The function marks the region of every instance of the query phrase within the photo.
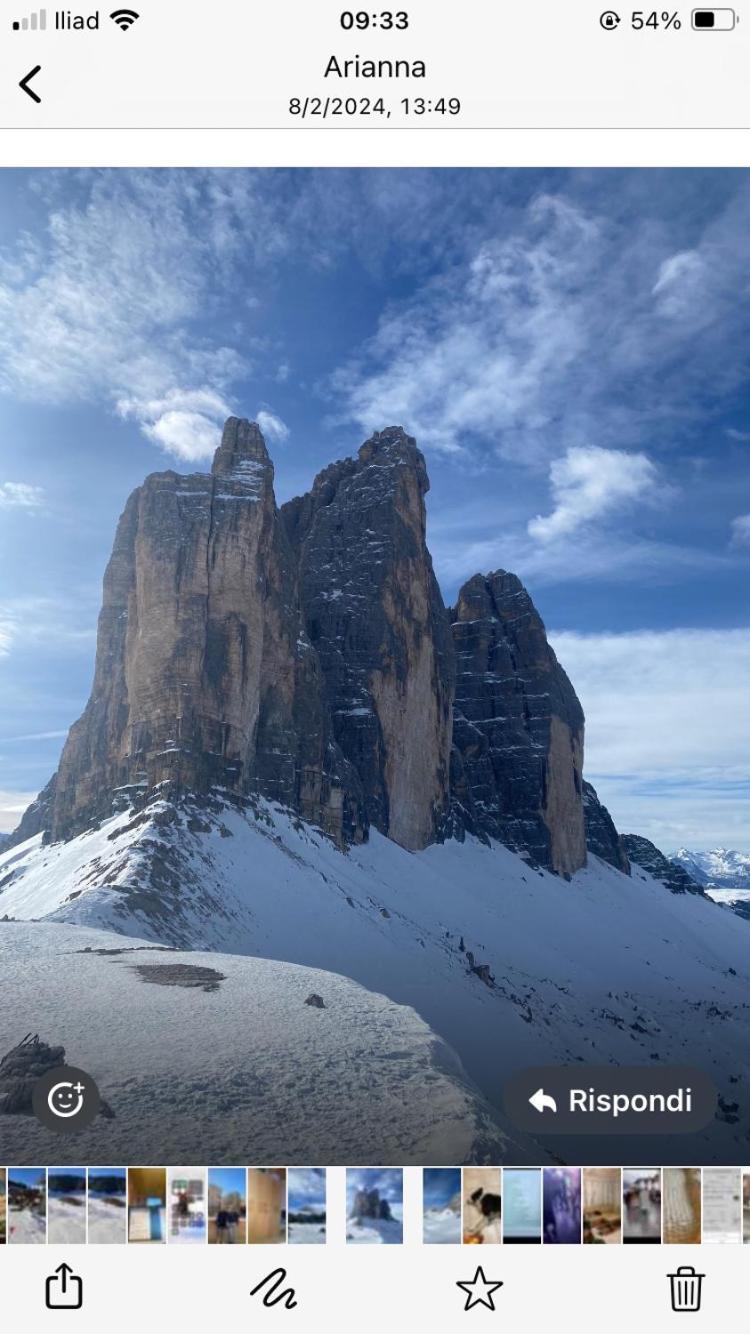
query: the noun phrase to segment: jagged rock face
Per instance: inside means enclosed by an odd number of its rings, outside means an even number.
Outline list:
[[[448,811],[453,658],[449,624],[426,545],[424,496],[429,486],[424,460],[414,440],[397,427],[376,434],[361,447],[357,458],[334,464],[318,476],[310,493],[283,506],[282,515],[299,563],[300,594],[306,630],[319,656],[337,742],[361,778],[369,822],[407,849],[421,849],[438,835]]]
[[[630,865],[621,839],[607,808],[602,805],[593,786],[584,779],[583,786],[583,802],[587,847],[589,851],[625,874],[630,876]]]
[[[661,881],[674,894],[690,893],[705,896],[703,887],[691,878],[683,868],[669,860],[654,844],[644,837],[631,834],[623,834],[621,840],[625,851],[631,862],[645,870],[655,878]]]
[[[218,788],[279,801],[345,845],[366,838],[370,823],[405,848],[417,850],[450,833],[494,837],[565,876],[586,863],[582,791],[583,713],[528,595],[515,576],[499,572],[468,581],[452,614],[444,606],[426,545],[425,496],[429,486],[423,455],[400,427],[375,434],[353,458],[334,464],[319,475],[309,493],[276,509],[272,465],[258,426],[232,417],[228,422],[210,474],[154,473],[128,499],[105,576],[93,690],[85,712],[69,733],[58,773],[24,817],[14,842],[45,829],[53,840],[70,837],[118,807],[143,806],[156,791],[163,797]],[[617,833],[594,795],[588,798],[590,834],[600,855],[617,858]]]
[[[340,839],[360,837],[363,829],[358,784],[332,740],[322,700],[319,663],[300,626],[293,565],[273,494],[273,468],[257,425],[230,418],[210,475],[154,474],[132,494],[122,517],[105,579],[93,691],[84,714],[71,730],[58,771],[51,830],[53,838],[66,837],[88,819],[111,812],[113,793],[128,799],[163,784],[182,790],[204,791],[216,784],[242,793],[258,787],[268,797],[287,803]]]
[[[584,716],[576,694],[547,641],[544,626],[530,598],[516,576],[500,571],[484,576],[476,575],[463,586],[451,618],[457,665],[452,780],[455,803],[454,824],[462,821],[471,832],[496,838],[509,846],[528,853],[536,862],[567,876],[586,864],[586,849],[582,794]]]

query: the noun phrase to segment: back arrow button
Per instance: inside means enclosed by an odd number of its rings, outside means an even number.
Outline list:
[[[31,82],[41,70],[41,66],[37,65],[28,73],[24,77],[19,83],[19,87],[33,100],[38,104],[41,103],[41,97],[29,86]]]

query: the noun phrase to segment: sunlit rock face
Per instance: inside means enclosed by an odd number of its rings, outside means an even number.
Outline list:
[[[131,496],[121,519],[105,577],[92,696],[82,717],[71,729],[58,772],[50,832],[53,838],[65,837],[98,816],[111,813],[112,805],[159,786],[200,792],[219,785],[240,792],[256,789],[291,806],[341,840],[361,836],[363,831],[358,781],[335,746],[322,696],[319,664],[300,623],[294,566],[275,502],[272,465],[258,425],[230,418],[209,475],[153,474]]]

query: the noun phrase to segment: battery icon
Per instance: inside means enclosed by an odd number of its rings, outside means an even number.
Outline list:
[[[730,31],[735,28],[737,20],[735,11],[731,8],[712,8],[710,9],[697,9],[692,11],[692,28],[699,31]]]

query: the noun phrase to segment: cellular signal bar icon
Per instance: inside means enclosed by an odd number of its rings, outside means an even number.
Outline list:
[[[41,9],[40,11],[31,13],[30,16],[12,22],[12,31],[45,31],[47,26],[47,13],[46,9]]]

